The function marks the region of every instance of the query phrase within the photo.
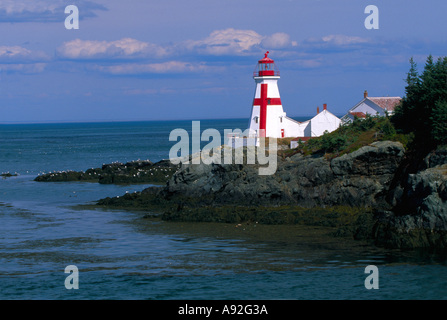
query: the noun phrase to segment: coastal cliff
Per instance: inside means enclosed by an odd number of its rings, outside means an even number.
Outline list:
[[[377,244],[390,247],[408,248],[421,247],[446,248],[447,244],[447,150],[446,146],[441,146],[427,154],[421,161],[408,161],[401,166],[395,177],[395,181],[387,194],[387,200],[392,209],[379,217],[376,224],[375,236]]]
[[[163,220],[265,223],[299,223],[335,227],[334,235],[372,241],[377,245],[396,248],[409,248],[426,247],[443,248],[447,246],[447,151],[439,147],[426,156],[416,169],[408,164],[411,160],[400,142],[390,141],[377,141],[350,153],[330,159],[321,154],[305,155],[299,153],[285,158],[278,157],[277,170],[274,175],[262,176],[258,174],[259,164],[183,164],[163,187],[151,187],[141,192],[99,200],[97,205],[110,207],[141,208],[150,211],[161,211]]]

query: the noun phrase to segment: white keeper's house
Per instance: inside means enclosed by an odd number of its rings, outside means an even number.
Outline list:
[[[280,74],[273,60],[268,57],[269,52],[267,51],[264,58],[259,60],[253,76],[256,84],[255,92],[249,124],[249,136],[256,137],[271,137],[275,138],[298,137],[316,137],[321,135],[326,131],[331,132],[335,130],[339,127],[341,120],[333,114],[327,110],[327,104],[323,104],[323,109],[320,113],[317,108],[317,115],[311,119],[303,122],[297,121],[287,116],[283,109],[277,82],[280,78]]]
[[[376,115],[383,116],[387,114],[392,115],[396,106],[399,104],[402,98],[400,97],[369,97],[367,90],[364,93],[364,98],[349,110],[341,119],[343,123],[350,122],[356,117],[361,118],[365,118],[367,114],[374,116]]]

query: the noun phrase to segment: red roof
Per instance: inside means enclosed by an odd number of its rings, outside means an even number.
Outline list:
[[[350,114],[359,118],[366,118],[366,114],[363,112],[350,112]]]
[[[269,52],[268,50],[265,54],[265,57],[257,62],[260,63],[274,63],[274,60],[273,60],[269,58],[268,57]]]
[[[401,99],[400,97],[370,97],[366,98],[368,99],[376,104],[383,109],[389,111],[394,111],[395,107],[400,103]]]

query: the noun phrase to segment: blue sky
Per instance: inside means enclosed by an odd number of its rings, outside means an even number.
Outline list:
[[[128,0],[69,0],[0,0],[0,123],[18,122],[201,119],[212,118],[248,118],[255,89],[252,73],[258,61],[267,49],[281,71],[279,87],[284,108],[289,116],[309,116],[315,114],[317,106],[327,103],[329,111],[341,115],[363,98],[363,90],[368,90],[370,96],[403,96],[410,57],[414,57],[421,70],[429,53],[436,57],[446,55],[447,2],[439,0],[418,1],[412,0],[269,0]],[[80,18],[79,30],[65,28],[65,7],[72,4],[78,6]],[[379,30],[367,30],[363,24],[367,16],[364,11],[369,4],[379,8]]]

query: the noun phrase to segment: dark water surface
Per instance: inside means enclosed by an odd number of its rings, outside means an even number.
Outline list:
[[[0,125],[0,172],[18,172],[18,176],[0,179],[0,299],[447,299],[447,259],[445,254],[435,254],[425,251],[404,252],[371,247],[364,243],[328,236],[329,229],[298,226],[269,226],[250,224],[173,223],[144,217],[144,212],[131,212],[85,208],[80,206],[108,196],[114,196],[143,189],[149,185],[101,185],[97,183],[74,182],[60,183],[40,183],[32,181],[39,173],[57,170],[83,170],[115,161],[124,162],[139,159],[160,160],[168,156],[169,149],[175,142],[168,141],[169,133],[174,128],[190,129],[191,122],[156,122],[81,124]],[[202,121],[202,128],[233,129],[246,127],[246,120]],[[366,290],[364,283],[366,278],[365,269],[367,265],[376,265],[379,270],[379,290]],[[64,283],[67,275],[64,271],[67,265],[76,265],[79,271],[79,290],[66,290]]]

